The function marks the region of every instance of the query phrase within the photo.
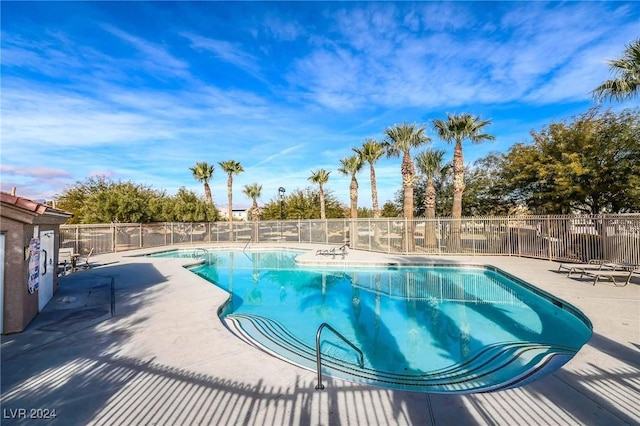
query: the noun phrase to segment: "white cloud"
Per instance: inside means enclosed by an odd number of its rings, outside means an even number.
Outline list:
[[[123,62],[123,64],[132,69],[143,69],[149,73],[161,79],[165,79],[169,76],[187,78],[191,75],[188,73],[189,64],[185,61],[177,58],[168,52],[166,46],[162,46],[148,41],[142,38],[130,34],[112,25],[106,24],[102,27],[110,33],[138,51],[140,57],[126,60],[124,61],[120,58],[113,58],[113,62]]]
[[[286,41],[293,41],[305,35],[306,31],[303,25],[299,24],[295,19],[295,16],[288,16],[284,19],[276,14],[267,14],[267,16],[262,19],[262,24],[268,33],[274,36],[276,39]]]
[[[196,50],[202,51],[202,50],[213,53],[216,57],[222,61],[233,65],[262,80],[263,78],[260,73],[260,68],[258,59],[254,56],[246,51],[240,43],[232,43],[227,41],[208,38],[187,32],[179,34],[190,41],[192,48]]]

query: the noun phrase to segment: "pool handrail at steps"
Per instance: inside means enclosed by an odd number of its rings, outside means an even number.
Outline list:
[[[361,369],[364,365],[364,357],[363,352],[339,332],[332,326],[325,322],[320,325],[317,331],[316,336],[316,357],[317,369],[318,383],[315,388],[317,390],[322,390],[326,387],[322,384],[322,380],[321,363],[322,365],[320,346],[320,341],[322,332],[325,327],[329,329],[337,336],[350,346],[358,353],[359,357],[359,366]]]
[[[209,251],[205,248],[195,248],[192,254],[193,259],[194,258],[203,257],[206,259],[208,256]],[[203,252],[203,254],[201,257],[198,253]]]
[[[247,248],[250,243],[252,242],[253,236],[250,236],[250,237],[246,243],[243,249],[243,252],[246,251]]]

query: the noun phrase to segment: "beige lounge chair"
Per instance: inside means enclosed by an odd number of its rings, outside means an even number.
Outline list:
[[[607,279],[612,282],[616,286],[626,286],[631,280],[632,276],[640,276],[640,268],[635,269],[611,270],[585,271],[582,276],[594,277],[593,286],[601,279]]]
[[[62,275],[66,275],[68,272],[73,271],[74,263],[74,259],[73,248],[59,248],[58,255],[58,276]]]
[[[316,251],[316,255],[329,255],[333,257],[337,256],[335,255],[341,255],[344,259],[344,257],[347,253],[347,250],[348,244],[346,243],[337,249],[334,247],[330,249],[319,249]]]
[[[561,263],[558,269],[560,273],[563,269],[568,271],[568,276],[571,277],[572,273],[581,272],[583,275],[585,270],[615,270],[619,269],[616,264],[610,262],[606,260],[598,259],[593,259],[586,263]]]

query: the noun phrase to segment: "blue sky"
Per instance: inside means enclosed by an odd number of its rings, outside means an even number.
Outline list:
[[[226,176],[216,163],[232,159],[240,162],[246,171],[234,178],[234,207],[250,206],[241,186],[255,182],[263,184],[262,204],[276,197],[280,185],[289,191],[308,187],[311,171],[322,168],[332,171],[326,188],[347,205],[349,178],[338,175],[339,159],[348,156],[368,138],[382,139],[384,128],[404,122],[426,123],[432,147],[446,149],[450,161],[453,148],[438,139],[431,129],[431,119],[446,117],[446,113],[470,113],[493,122],[486,129],[497,141],[477,146],[465,145],[465,164],[494,151],[505,152],[513,143],[530,141],[529,132],[586,111],[594,103],[589,91],[612,76],[606,61],[620,57],[624,47],[640,35],[640,8],[636,2],[95,2],[1,2],[2,191],[15,186],[20,196],[50,199],[78,181],[97,174],[146,185],[174,194],[181,185],[203,196],[202,185],[193,179],[189,167],[202,160],[217,165],[211,184],[216,205],[226,206]],[[383,159],[376,165],[381,205],[401,187],[400,159]],[[360,185],[359,206],[371,206],[369,176],[367,167],[357,176]],[[637,100],[607,105],[616,109],[637,106]]]

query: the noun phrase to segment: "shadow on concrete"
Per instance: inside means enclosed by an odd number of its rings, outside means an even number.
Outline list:
[[[2,364],[1,377],[1,399],[3,410],[2,424],[15,420],[18,413],[7,409],[55,409],[63,406],[57,395],[64,395],[72,400],[85,397],[83,386],[77,386],[77,379],[88,384],[94,372],[86,376],[84,369],[93,356],[106,353],[124,343],[129,336],[126,318],[119,332],[100,332],[99,324],[123,312],[131,313],[154,297],[154,288],[168,280],[152,264],[115,264],[106,267],[74,273],[60,278],[58,290],[42,312],[36,316],[22,333],[2,336],[1,355]],[[112,293],[117,301],[114,311],[112,304]],[[91,400],[96,404],[100,404],[100,397]],[[54,371],[56,379],[50,382],[51,375]],[[131,280],[129,276],[135,277],[135,281]]]

